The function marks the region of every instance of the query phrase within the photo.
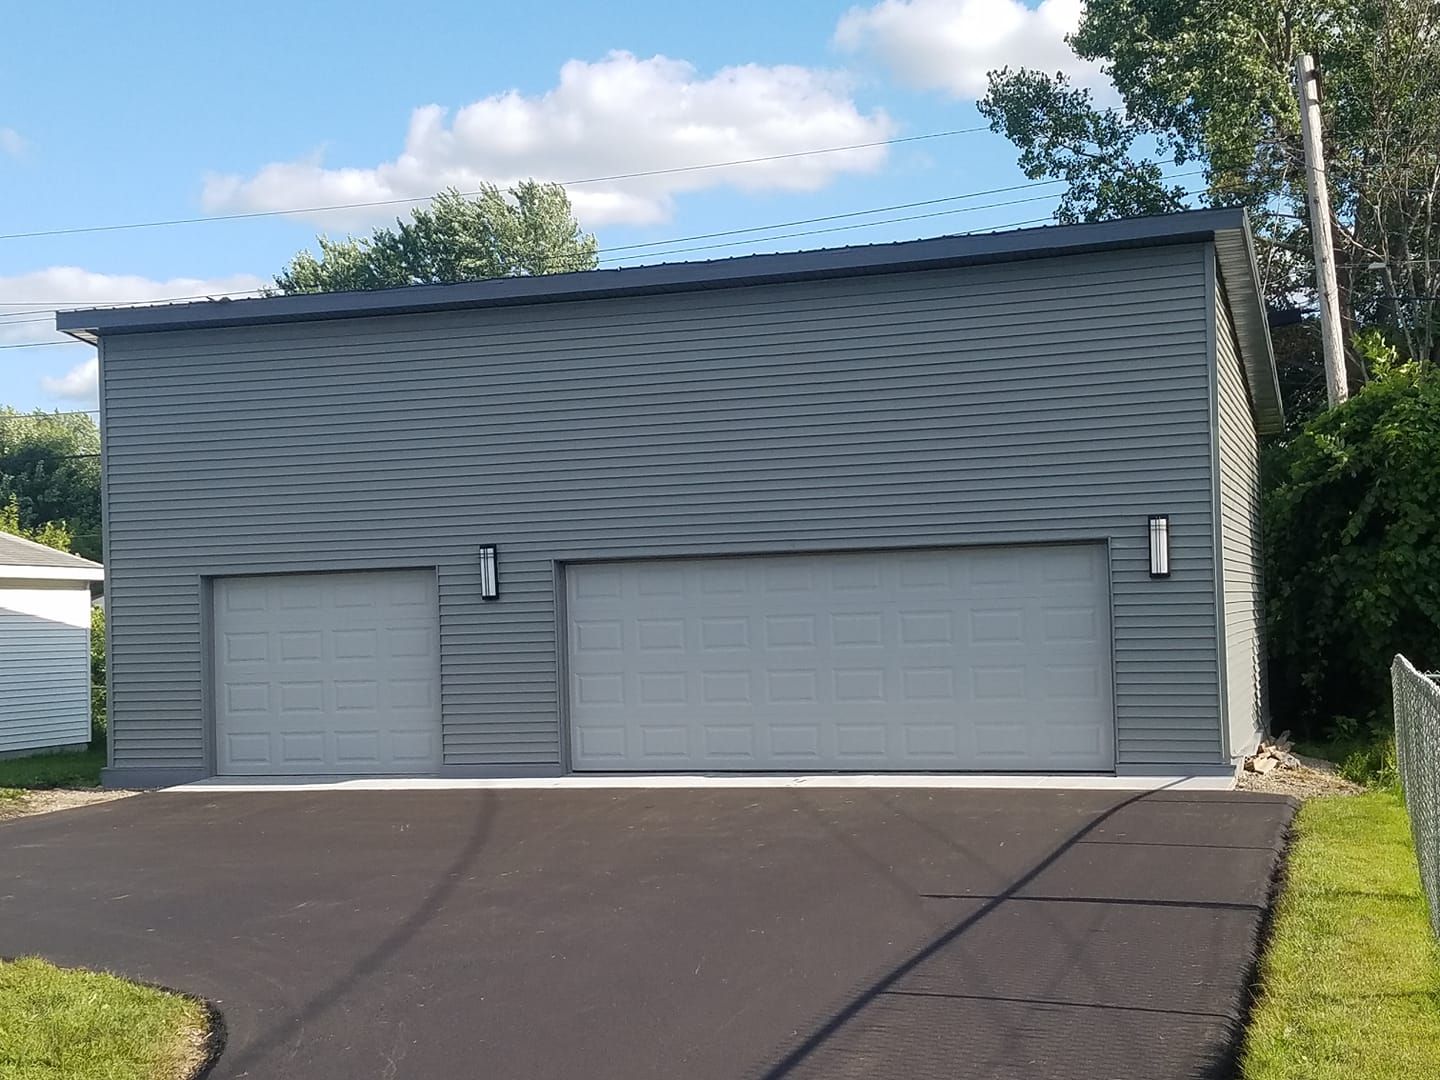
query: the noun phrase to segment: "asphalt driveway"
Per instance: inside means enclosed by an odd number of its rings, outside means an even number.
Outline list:
[[[1269,884],[1292,809],[1288,800],[1251,794],[1022,791],[705,789],[701,790],[513,790],[154,794],[0,825],[0,955],[39,953],[59,963],[100,967],[194,992],[217,1002],[229,1032],[213,1076],[283,1078],[754,1078],[1185,1078],[1227,1075]]]

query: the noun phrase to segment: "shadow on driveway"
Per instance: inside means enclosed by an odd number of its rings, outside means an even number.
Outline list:
[[[757,1075],[766,1080],[806,1077],[1068,1075],[1118,1076],[1116,1059],[1128,1059],[1137,1075],[1225,1077],[1233,1073],[1244,1000],[1222,1001],[1224,1012],[1087,1001],[1084,988],[1105,986],[1086,965],[1084,942],[1048,911],[1054,905],[1111,908],[1135,907],[1237,913],[1251,923],[1251,950],[1239,956],[1251,959],[1267,902],[1136,898],[1132,897],[1025,895],[1025,890],[1070,851],[1127,808],[1165,796],[1163,789],[1126,798],[1093,817],[999,893],[913,893],[918,899],[978,902],[982,904],[859,992],[777,1062]],[[1034,904],[1048,931],[1064,941],[1067,963],[1055,967],[1073,989],[1076,976],[1085,976],[1080,992],[1061,997],[1031,996],[1012,997],[997,993],[979,956],[969,956],[961,938],[1005,904]],[[1193,1068],[1172,1074],[1155,1058],[1156,1034],[1145,1014],[1195,1021],[1231,1037],[1193,1053]],[[1256,845],[1099,840],[1092,843],[1277,853],[1278,836],[1272,843]],[[987,992],[912,988],[912,980],[947,969],[956,986],[992,983]],[[1105,1065],[1085,1065],[1082,1043],[1104,1042]],[[1033,963],[1023,938],[1016,938],[1013,963]],[[982,857],[942,836],[940,840],[967,861]],[[1037,1045],[1052,1043],[1053,1062],[1036,1056]],[[1123,1018],[1084,1016],[1088,1010],[1128,1014]],[[831,833],[842,846],[855,850],[846,836]],[[889,868],[866,855],[878,871],[889,874]],[[933,833],[928,823],[911,818],[917,828]]]
[[[1284,799],[1196,792],[1109,793],[1044,791],[711,789],[627,790],[164,793],[0,825],[0,954],[38,953],[62,963],[103,967],[214,999],[226,1017],[229,1041],[213,1077],[357,1077],[832,1078],[1212,1077],[1229,1068],[1268,890],[1294,806]]]
[[[403,950],[441,911],[464,877],[472,875],[492,829],[496,801],[492,793],[480,790],[476,797],[479,805],[470,812],[474,820],[464,844],[413,911],[328,986],[308,999],[296,1015],[279,1018],[272,1029],[261,1033],[246,1047],[225,1061],[225,1073],[243,1076],[264,1058],[264,1048],[281,1040],[286,1033],[281,1026],[296,1025],[306,1028],[339,1002],[363,980],[381,976],[387,961]]]

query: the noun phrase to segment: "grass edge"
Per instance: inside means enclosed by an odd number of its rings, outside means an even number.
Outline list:
[[[1291,795],[1285,797],[1290,807],[1290,817],[1275,847],[1275,856],[1267,882],[1264,901],[1250,941],[1246,956],[1243,988],[1227,1042],[1227,1051],[1216,1075],[1243,1079],[1243,1068],[1252,1020],[1263,996],[1263,962],[1275,934],[1279,904],[1288,883],[1291,857],[1298,836],[1297,823],[1304,801]]]
[[[158,982],[135,978],[110,969],[58,964],[38,954],[25,954],[20,956],[0,955],[0,963],[14,963],[26,959],[38,959],[62,971],[106,975],[122,980],[133,985],[153,990],[186,1000],[199,1007],[205,1026],[200,1059],[182,1080],[205,1080],[218,1062],[227,1044],[228,1033],[223,1014],[216,1003],[205,997]]]

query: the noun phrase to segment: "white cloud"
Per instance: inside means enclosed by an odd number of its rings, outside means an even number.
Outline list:
[[[181,298],[201,298],[250,293],[269,282],[252,274],[238,274],[220,278],[178,277],[158,280],[142,276],[98,273],[71,266],[58,266],[11,276],[0,276],[0,345],[72,340],[54,331],[54,310],[163,301]]]
[[[89,358],[59,377],[41,373],[59,360],[82,356],[88,347],[56,331],[54,310],[251,293],[268,282],[248,273],[219,278],[179,277],[161,280],[142,276],[96,273],[76,267],[59,266],[12,276],[0,276],[0,345],[25,345],[55,342],[73,345],[73,349],[19,349],[0,353],[5,362],[34,372],[38,384],[47,393],[72,400],[95,401],[95,360]]]
[[[0,127],[0,152],[15,158],[23,157],[28,148],[28,142],[15,129],[7,127]]]
[[[43,376],[40,381],[42,389],[53,396],[68,400],[94,404],[98,399],[98,358],[92,357],[77,365],[60,377]]]
[[[1079,59],[1063,39],[1078,28],[1084,0],[1044,0],[1035,8],[1015,0],[883,0],[870,7],[853,7],[839,20],[834,37],[835,44],[846,51],[873,55],[905,83],[924,89],[941,89],[961,99],[974,100],[985,95],[988,72],[1005,67],[1026,67],[1049,73],[1064,71],[1079,85],[1103,87],[1109,84],[1098,64]]]
[[[513,90],[487,97],[451,113],[437,104],[415,109],[399,155],[372,167],[326,167],[321,157],[269,164],[250,177],[230,175],[207,177],[202,201],[208,211],[270,210],[427,196],[447,186],[473,191],[482,181],[505,185],[527,178],[561,181],[731,161],[888,139],[897,129],[883,110],[864,112],[854,103],[843,75],[802,67],[749,65],[726,68],[704,78],[690,63],[657,55],[646,60],[619,50],[596,62],[570,60],[561,69],[557,86],[533,97]],[[874,171],[886,160],[885,146],[843,152],[574,186],[569,194],[584,226],[663,222],[671,216],[675,195],[720,186],[746,191],[817,191],[843,173]],[[406,208],[392,206],[354,212],[317,215],[314,219],[336,230],[390,219]]]

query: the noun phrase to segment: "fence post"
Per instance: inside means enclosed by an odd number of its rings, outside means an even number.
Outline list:
[[[1402,655],[1397,655],[1392,665],[1392,682],[1397,760],[1406,808],[1410,819],[1421,877],[1427,897],[1432,930],[1440,939],[1440,687],[1433,678],[1420,672]]]

